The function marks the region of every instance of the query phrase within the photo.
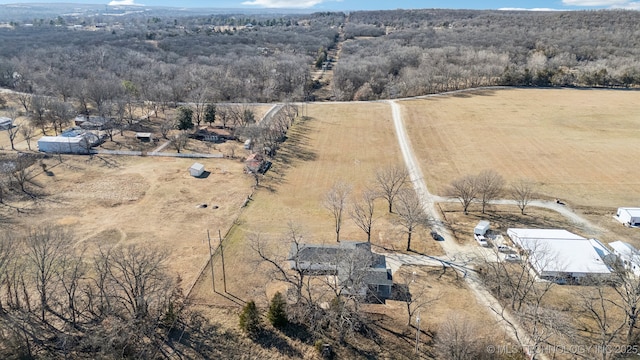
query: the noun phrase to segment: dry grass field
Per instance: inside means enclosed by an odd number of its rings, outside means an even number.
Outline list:
[[[376,169],[380,166],[400,163],[401,159],[392,128],[391,113],[387,104],[325,104],[309,105],[306,111],[309,119],[299,121],[289,133],[289,137],[247,208],[229,234],[225,253],[227,272],[227,285],[229,292],[244,300],[248,298],[265,301],[265,286],[269,280],[259,275],[264,271],[256,271],[255,256],[249,246],[247,239],[251,234],[259,233],[272,244],[274,253],[284,255],[288,252],[290,243],[285,240],[279,240],[290,222],[299,226],[304,236],[303,242],[324,243],[335,243],[335,234],[331,214],[322,205],[323,197],[335,181],[342,181],[353,185],[353,193],[357,194],[372,183]],[[397,226],[392,224],[393,216],[387,214],[385,204],[380,200],[376,205],[377,220],[372,237],[372,244],[391,249],[406,247],[406,237]],[[416,251],[440,254],[442,249],[428,236],[428,229],[420,229],[412,242]],[[355,225],[346,214],[341,233],[341,239],[366,240],[366,234]],[[211,281],[209,272],[201,279],[202,287],[194,289],[194,301],[206,303],[211,301]],[[221,278],[216,280],[217,285],[223,283]],[[215,272],[221,275],[221,268]]]
[[[210,228],[214,247],[219,229],[225,238],[224,255],[227,293],[223,295],[222,256],[216,256],[214,269],[217,294],[211,290],[212,280],[209,268],[200,275],[188,300],[234,332],[237,324],[236,310],[250,298],[263,308],[275,291],[284,291],[284,286],[269,279],[266,264],[260,264],[249,240],[258,234],[274,255],[286,256],[290,243],[282,234],[294,223],[303,235],[303,242],[335,244],[335,230],[330,212],[322,206],[322,198],[337,180],[350,184],[354,195],[373,185],[376,170],[382,166],[403,164],[388,103],[323,103],[305,105],[301,112],[308,117],[296,122],[266,175],[260,179],[260,186],[252,193],[252,179],[244,173],[241,161],[225,159],[199,159],[212,174],[202,179],[191,178],[186,170],[195,160],[172,158],[132,157],[65,157],[62,164],[55,157],[45,160],[52,177],[40,172],[34,179],[48,195],[28,215],[6,214],[12,227],[23,228],[47,222],[62,224],[73,230],[81,244],[132,243],[161,246],[171,253],[170,267],[190,284],[208,257],[206,230]],[[632,191],[640,180],[640,168],[631,164],[631,155],[640,150],[640,117],[635,113],[640,93],[631,91],[589,90],[499,90],[495,89],[399,102],[414,151],[418,155],[430,191],[440,195],[450,180],[486,169],[494,169],[510,181],[522,178],[535,180],[540,197],[559,198],[600,226],[609,230],[601,239],[606,242],[623,238],[640,246],[637,229],[627,229],[610,219],[615,206],[640,206],[640,194]],[[487,310],[481,307],[463,281],[429,268],[412,268],[430,288],[429,296],[441,295],[427,310],[425,334],[431,334],[452,312],[464,314],[487,327],[490,333],[502,332]],[[491,207],[485,216],[474,209],[465,216],[457,203],[445,203],[440,208],[461,243],[472,242],[471,230],[480,219],[491,219],[493,228],[503,231],[512,226],[562,227],[581,234],[555,212],[530,208],[523,217],[515,206]],[[395,215],[386,213],[386,202],[377,200],[372,244],[392,251],[406,248],[406,236],[395,222]],[[386,315],[387,335],[401,346],[410,348],[415,334],[406,334],[406,304],[391,301],[385,306],[373,306],[368,310]],[[414,235],[411,248],[420,253],[443,255],[442,247],[429,236],[429,229],[420,228]],[[341,233],[342,240],[366,240],[366,235],[346,214]],[[226,152],[225,148],[203,148],[194,143],[187,151]],[[275,358],[288,357],[268,351],[259,354]],[[6,134],[0,134],[0,145],[7,149]],[[235,144],[235,155],[244,155],[241,144]],[[133,133],[127,132],[122,144],[129,144]],[[377,344],[369,344],[370,351],[382,351]],[[240,207],[251,192],[248,207]],[[271,108],[264,105],[256,118]],[[300,357],[314,358],[305,350]],[[104,147],[116,146],[109,141]],[[395,357],[385,349],[388,358]]]
[[[221,256],[216,256],[214,265],[216,293],[212,291],[211,272],[207,268],[191,293],[190,300],[198,308],[206,312],[213,311],[211,307],[229,307],[238,309],[243,302],[253,298],[259,306],[265,307],[269,298],[277,291],[284,291],[283,284],[270,281],[266,264],[260,264],[255,253],[250,247],[249,238],[258,232],[273,253],[283,257],[288,252],[290,243],[280,235],[287,230],[288,222],[299,226],[303,235],[303,242],[324,243],[335,243],[335,235],[330,214],[322,205],[322,197],[335,181],[339,180],[352,184],[354,193],[358,193],[372,182],[377,168],[386,164],[398,164],[402,161],[396,142],[389,105],[381,103],[356,104],[310,104],[304,112],[309,116],[309,120],[300,120],[291,130],[287,140],[248,206],[227,236],[224,251],[227,294],[223,294],[223,284]],[[445,274],[425,268],[411,267],[417,272],[418,282],[429,287],[423,297],[439,297],[427,310],[423,342],[428,343],[433,332],[452,312],[463,312],[471,319],[499,331],[500,325],[494,325],[491,315],[478,304],[462,278],[456,280],[451,270]],[[386,339],[406,349],[412,349],[416,333],[406,326],[407,317],[406,304],[390,300],[386,305],[371,305],[366,310],[384,315],[381,332]],[[394,216],[386,213],[386,204],[381,199],[376,205],[377,220],[372,238],[372,244],[389,249],[403,250],[406,245],[406,237],[393,222]],[[420,229],[412,243],[415,251],[438,255],[443,254],[441,247],[429,237],[429,229]],[[342,239],[365,240],[367,236],[346,216],[341,234]],[[359,344],[375,353],[392,358],[398,357],[373,343],[365,343]],[[237,319],[233,312],[220,320],[233,328]]]
[[[149,157],[130,157],[94,156],[92,160],[87,156],[64,156],[61,164],[57,157],[44,159],[49,175],[42,172],[38,165],[34,165],[33,181],[41,187],[37,191],[43,193],[35,206],[30,199],[22,204],[28,211],[24,214],[16,214],[15,210],[2,208],[7,221],[1,225],[19,230],[46,223],[60,224],[73,231],[79,243],[90,245],[89,250],[100,244],[135,243],[144,246],[156,246],[169,252],[169,270],[180,275],[186,284],[193,282],[208,255],[206,241],[206,230],[228,229],[239,213],[242,203],[251,191],[251,181],[243,172],[243,164],[238,161],[223,159],[198,159],[210,173],[206,178],[192,178],[187,170],[195,160],[188,159]],[[208,208],[199,208],[200,204],[207,204]]]
[[[545,197],[562,199],[574,206],[603,207],[640,206],[640,193],[636,190],[640,184],[640,167],[635,165],[634,154],[640,152],[640,115],[636,109],[640,99],[640,92],[619,90],[529,89],[494,89],[475,91],[401,102],[404,118],[414,149],[422,163],[422,169],[431,192],[442,195],[444,187],[457,177],[469,174],[475,174],[484,169],[494,169],[510,181],[523,178],[532,179],[539,185],[539,193]]]

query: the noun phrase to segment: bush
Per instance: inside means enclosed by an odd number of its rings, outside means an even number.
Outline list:
[[[280,292],[276,292],[271,300],[267,316],[268,321],[276,328],[281,328],[288,324],[288,319],[286,311],[286,302],[283,296]]]
[[[245,333],[249,335],[253,335],[257,333],[261,328],[261,321],[259,312],[254,301],[252,300],[245,304],[239,316],[239,323],[240,327]]]
[[[334,356],[333,350],[331,347],[331,345],[322,340],[318,339],[314,344],[314,347],[318,353],[322,358],[327,359],[332,359]]]

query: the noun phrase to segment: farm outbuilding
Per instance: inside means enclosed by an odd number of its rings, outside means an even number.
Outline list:
[[[86,154],[90,151],[91,147],[97,144],[100,140],[98,136],[89,132],[79,134],[68,132],[60,136],[43,136],[38,141],[38,147],[39,151],[47,153],[79,154]]]
[[[13,123],[12,119],[4,117],[0,117],[0,130],[6,130],[10,129],[13,125]]]
[[[190,175],[194,177],[197,177],[201,176],[204,172],[204,165],[199,163],[194,163],[189,169]]]
[[[610,242],[609,245],[613,250],[614,253],[627,270],[632,271],[636,276],[640,276],[640,252],[632,245],[628,243],[621,241]]]
[[[608,277],[612,271],[608,264],[613,261],[615,257],[602,243],[595,239],[588,239],[562,229],[526,229],[510,228],[506,232],[516,246],[528,254],[527,259],[529,264],[539,277],[558,282],[578,282],[586,277]]]
[[[618,208],[616,215],[616,219],[622,223],[629,226],[640,226],[640,208],[620,207],[622,208]]]
[[[151,142],[153,141],[152,134],[153,133],[145,132],[137,132],[135,135],[137,139],[143,142]]]

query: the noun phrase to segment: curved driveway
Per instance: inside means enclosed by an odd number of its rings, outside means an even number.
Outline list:
[[[461,260],[467,262],[472,260],[472,255],[477,255],[487,249],[479,250],[480,246],[465,246],[458,244],[443,222],[439,214],[434,207],[434,203],[440,201],[456,201],[454,199],[435,197],[429,192],[423,175],[406,132],[399,105],[393,100],[388,101],[391,107],[395,130],[400,148],[412,183],[422,203],[425,213],[434,223],[434,228],[444,240],[440,241],[446,254],[452,261]],[[491,310],[494,314],[497,321],[507,323],[505,330],[509,336],[523,346],[526,352],[529,347],[525,346],[534,343],[519,322],[507,309],[503,308],[497,300],[485,287],[482,281],[475,272],[470,272],[465,278],[478,303]],[[408,264],[424,261],[425,265],[432,262],[427,260],[421,255],[406,255],[417,258],[410,261],[405,257],[392,258],[396,261],[403,261]],[[569,217],[583,223],[588,224],[587,221],[574,214]],[[529,206],[540,205],[550,205],[543,202],[531,202]],[[498,200],[497,203],[509,204],[512,200]],[[546,359],[545,354],[537,354],[539,359]]]

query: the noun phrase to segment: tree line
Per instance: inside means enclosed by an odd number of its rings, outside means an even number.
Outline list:
[[[520,210],[523,216],[526,208],[533,199],[537,185],[532,181],[528,179],[519,179],[507,185],[504,179],[500,174],[493,170],[487,169],[475,175],[466,175],[452,180],[445,190],[446,195],[456,198],[459,200],[463,208],[463,212],[467,215],[469,206],[475,202],[480,203],[483,215],[487,207],[492,201],[497,200],[502,196],[507,196],[514,201]]]
[[[322,13],[289,16],[291,21],[257,21],[256,28],[219,32],[215,25],[229,23],[231,17],[128,18],[126,25],[113,31],[80,31],[54,25],[0,29],[0,40],[5,45],[0,51],[0,86],[34,94],[77,97],[97,84],[128,81],[138,88],[140,99],[172,103],[194,101],[194,90],[207,84],[215,101],[254,101],[313,100],[314,85],[311,76],[312,67],[326,50],[336,46],[340,28],[344,28],[345,41],[339,60],[334,68],[333,97],[337,100],[365,100],[413,96],[479,86],[498,85],[519,86],[636,87],[640,81],[637,46],[638,35],[633,28],[640,18],[636,11],[593,11],[547,12],[444,10],[430,10],[354,12],[347,17],[342,13]],[[249,17],[235,17],[244,21]]]
[[[445,10],[426,9],[422,10],[406,10],[359,12],[350,13],[349,26],[371,26],[388,33],[384,36],[358,38],[345,42],[340,60],[335,68],[335,95],[338,100],[361,100],[414,96],[480,86],[499,85],[517,86],[634,87],[640,83],[640,74],[636,42],[639,38],[634,26],[640,18],[636,11],[586,11],[552,12]]]

